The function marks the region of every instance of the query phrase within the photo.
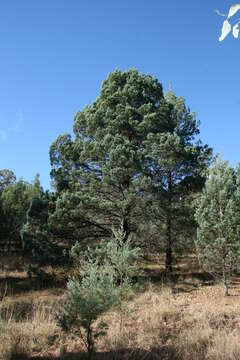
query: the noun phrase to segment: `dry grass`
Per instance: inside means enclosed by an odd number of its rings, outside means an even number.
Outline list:
[[[1,309],[2,318],[0,322],[0,359],[13,360],[14,356],[20,359],[20,353],[23,358],[23,354],[46,353],[51,349],[51,346],[59,336],[59,332],[57,326],[54,315],[56,311],[56,302],[52,302],[50,298],[48,301],[33,301],[29,303],[23,302],[21,306],[18,302],[13,302],[3,301],[1,305]]]
[[[129,305],[130,311],[125,320],[125,327],[121,336],[119,336],[119,317],[117,313],[113,313],[106,315],[106,320],[111,324],[108,333],[107,337],[101,339],[98,345],[101,350],[109,348],[115,351],[120,348],[141,349],[146,352],[153,353],[160,359],[203,360],[207,359],[212,360],[239,360],[240,356],[240,309],[239,298],[235,297],[225,298],[223,289],[215,286],[200,289],[191,293],[174,295],[170,288],[164,288],[160,291],[155,291],[151,288],[137,298]]]
[[[191,273],[183,278],[179,277],[177,284],[167,286],[163,284],[154,285],[150,283],[143,292],[139,292],[126,308],[124,315],[124,327],[120,335],[120,317],[117,309],[106,314],[103,319],[110,325],[105,337],[98,338],[96,345],[96,359],[100,360],[119,359],[132,359],[146,360],[150,359],[173,360],[240,360],[240,288],[239,283],[231,289],[231,296],[224,297],[224,289],[219,286],[201,286],[201,281],[191,278]],[[0,324],[0,360],[24,360],[33,358],[37,355],[56,359],[62,344],[66,347],[68,353],[67,360],[82,358],[79,354],[84,350],[83,345],[75,336],[62,334],[55,321],[55,315],[62,300],[62,289],[47,289],[22,293],[15,295],[5,296],[0,306],[0,313],[2,317]]]

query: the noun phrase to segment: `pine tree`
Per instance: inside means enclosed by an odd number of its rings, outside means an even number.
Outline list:
[[[55,208],[56,197],[54,193],[51,193],[42,191],[38,197],[34,197],[31,202],[26,215],[26,221],[21,230],[21,236],[24,252],[24,254],[30,253],[32,260],[28,270],[29,276],[36,275],[38,276],[39,280],[48,278],[44,270],[44,266],[49,265],[53,266],[60,265],[69,264],[69,257],[67,251],[65,255],[65,250],[69,250],[69,249],[62,240],[59,241],[57,230],[52,226],[50,221],[51,215]]]
[[[149,134],[147,141],[147,154],[149,161],[150,179],[149,184],[149,209],[150,221],[157,226],[160,238],[165,245],[166,259],[166,272],[172,271],[173,251],[183,236],[186,239],[188,235],[192,233],[193,226],[193,212],[190,205],[191,201],[191,197],[194,192],[201,190],[204,183],[204,174],[208,166],[211,155],[211,150],[207,145],[203,145],[198,138],[199,132],[199,123],[196,119],[195,115],[186,107],[184,98],[178,97],[171,90],[164,95],[168,106],[166,114],[166,120],[165,131],[160,131],[155,134]]]
[[[99,336],[104,335],[108,325],[100,321],[97,326],[94,326],[96,320],[113,306],[119,304],[121,317],[120,330],[122,326],[123,304],[123,296],[128,295],[133,285],[132,278],[136,271],[136,264],[139,254],[139,248],[131,248],[129,240],[125,241],[125,235],[122,228],[118,231],[114,231],[111,239],[108,243],[103,242],[95,250],[90,248],[86,251],[81,251],[81,243],[76,243],[72,249],[71,254],[75,262],[76,271],[73,278],[68,283],[67,297],[64,305],[57,317],[60,324],[63,330],[68,331],[74,328],[77,330],[88,351],[88,359],[92,359],[95,339]]]
[[[209,271],[222,274],[226,291],[228,296],[229,276],[239,260],[239,251],[240,247],[239,234],[239,209],[237,205],[237,191],[235,171],[224,161],[217,157],[211,168],[196,211],[196,218],[198,225],[196,242],[195,240],[199,260]]]
[[[118,230],[113,230],[113,236],[110,241],[102,242],[101,246],[97,250],[97,255],[103,257],[104,262],[106,267],[111,270],[114,275],[115,285],[118,289],[118,299],[117,301],[119,305],[120,315],[120,333],[122,333],[123,325],[124,301],[124,295],[128,294],[129,296],[134,286],[132,279],[138,274],[138,261],[141,251],[140,247],[133,247],[131,237],[126,238],[123,228],[123,223]]]
[[[33,198],[40,195],[39,194],[41,191],[39,184],[35,183],[31,184],[27,182],[20,178],[17,182],[12,182],[7,186],[5,187],[1,194],[2,212],[5,220],[4,223],[4,233],[6,237],[6,245],[9,252],[13,244],[13,251],[16,244],[21,245],[21,241],[20,232],[22,227],[26,221],[27,211],[30,205]]]
[[[12,170],[5,169],[1,169],[0,172],[0,192],[1,192],[5,189],[10,185],[16,182],[16,177]]]
[[[81,339],[87,348],[89,360],[91,359],[94,349],[94,342],[97,337],[103,334],[103,331],[105,327],[101,322],[94,330],[93,326],[95,322],[99,317],[101,315],[113,306],[118,296],[117,291],[114,285],[114,280],[112,274],[109,274],[102,266],[100,270],[100,266],[99,261],[95,259],[89,254],[85,261],[82,260],[81,269],[81,280],[69,280],[67,287],[67,294],[66,301],[57,318],[62,329],[66,331],[71,331],[72,328],[76,328]]]
[[[140,220],[145,221],[140,206],[142,199],[142,181],[146,173],[144,143],[148,134],[163,131],[166,118],[165,114],[166,106],[163,96],[162,87],[158,81],[149,75],[141,75],[135,69],[123,72],[117,70],[109,75],[102,85],[100,95],[92,105],[77,113],[74,119],[74,140],[68,135],[60,136],[51,146],[50,153],[53,181],[59,194],[54,219],[62,228],[65,235],[69,237],[70,242],[75,238],[87,242],[111,237],[111,226],[118,227],[122,222],[126,240],[131,232],[136,233]]]

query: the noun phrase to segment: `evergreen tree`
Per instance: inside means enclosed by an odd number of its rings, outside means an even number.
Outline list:
[[[13,171],[6,169],[1,169],[0,172],[0,192],[1,192],[5,189],[10,185],[16,182],[16,177]]]
[[[10,185],[15,183],[16,179],[16,177],[12,170],[5,169],[1,169],[0,172],[0,239],[3,240],[4,240],[5,237],[7,237],[6,231],[6,227],[7,217],[3,207],[4,207],[3,202],[2,196],[2,192]]]
[[[221,272],[223,277],[226,291],[226,295],[228,295],[228,282],[229,276],[239,260],[239,251],[240,247],[239,234],[239,209],[237,205],[237,191],[235,171],[229,167],[228,163],[217,157],[214,164],[211,168],[196,211],[196,219],[198,224],[197,237],[195,242],[200,262],[210,271],[218,273]]]
[[[211,149],[197,140],[199,133],[199,123],[196,119],[195,115],[186,107],[184,98],[175,96],[173,92],[169,91],[165,96],[166,102],[168,106],[168,112],[166,112],[166,123],[164,131],[153,134],[148,134],[147,145],[146,149],[149,162],[148,167],[150,174],[148,185],[149,194],[148,198],[150,221],[157,226],[159,237],[165,245],[166,257],[166,271],[172,271],[173,250],[182,239],[192,235],[194,226],[193,210],[191,206],[191,198],[194,192],[201,190],[204,183],[204,176],[211,157]]]
[[[76,328],[88,351],[88,359],[92,358],[94,347],[94,342],[97,337],[104,334],[107,327],[102,321],[98,325],[94,327],[95,321],[104,313],[110,309],[113,305],[120,304],[121,314],[121,327],[122,325],[122,311],[123,295],[129,295],[132,285],[131,277],[135,274],[136,268],[135,264],[139,255],[139,249],[130,247],[129,239],[125,242],[125,235],[122,229],[118,231],[114,231],[112,239],[107,244],[104,242],[94,250],[89,249],[81,253],[81,243],[76,243],[72,249],[71,254],[75,261],[76,269],[75,275],[73,279],[69,281],[68,286],[66,302],[57,317],[62,329],[68,331],[72,328]]]
[[[166,119],[165,113],[167,108],[163,96],[162,87],[157,80],[148,75],[141,75],[135,70],[121,72],[117,70],[109,75],[102,85],[100,95],[92,105],[77,113],[74,119],[74,140],[68,135],[60,136],[50,148],[50,155],[53,181],[59,195],[56,205],[56,210],[52,220],[63,232],[63,236],[69,238],[70,243],[76,239],[95,241],[102,238],[111,237],[111,226],[118,227],[122,222],[126,240],[131,232],[136,232],[139,222],[144,222],[144,217],[140,207],[142,200],[142,190],[143,178],[146,174],[144,143],[149,133],[153,134],[164,130]]]
[[[59,240],[58,234],[55,228],[51,224],[50,218],[55,208],[56,198],[56,194],[42,191],[38,197],[34,197],[31,202],[27,214],[26,221],[21,230],[21,238],[24,249],[24,253],[31,253],[32,257],[31,256],[32,261],[29,267],[28,272],[29,276],[37,275],[39,279],[45,280],[48,277],[43,268],[44,266],[49,265],[54,266],[69,263],[68,251],[65,255],[65,250],[69,250],[62,239]]]
[[[102,242],[101,247],[97,249],[97,255],[102,257],[106,267],[110,269],[114,273],[115,285],[118,288],[119,294],[117,302],[119,304],[120,314],[120,333],[122,333],[123,325],[123,316],[124,310],[123,305],[124,295],[130,294],[134,284],[132,280],[138,273],[138,264],[137,264],[141,251],[139,247],[132,247],[131,240],[130,236],[126,241],[124,230],[122,225],[118,230],[113,230],[113,236],[111,240],[106,242]]]
[[[1,193],[1,205],[3,222],[2,225],[2,232],[4,240],[4,245],[5,251],[17,250],[21,250],[21,240],[20,233],[23,226],[27,219],[27,212],[30,205],[34,197],[39,197],[42,191],[39,180],[39,175],[37,174],[34,181],[30,184],[22,179],[15,181],[15,177],[11,175],[10,171],[10,176],[4,178],[9,180],[4,181],[3,191]]]
[[[5,220],[4,228],[4,232],[9,240],[9,246],[11,246],[11,240],[20,241],[20,231],[22,227],[26,220],[26,214],[32,199],[39,191],[39,189],[34,187],[34,185],[27,183],[21,179],[7,186],[3,191],[1,195],[3,213]]]

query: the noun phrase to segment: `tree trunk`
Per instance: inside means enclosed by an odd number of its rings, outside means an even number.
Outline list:
[[[129,218],[125,217],[123,219],[123,225],[124,237],[124,241],[125,243],[128,239],[129,233],[129,226],[128,219]]]
[[[166,273],[172,272],[172,259],[173,261],[172,252],[172,175],[170,171],[169,171],[167,176],[168,190],[168,200],[167,219],[167,225],[166,244],[166,260],[165,267]]]
[[[225,295],[228,296],[229,296],[229,292],[228,279],[228,275],[227,273],[225,264],[224,263],[223,270],[223,277],[225,289]]]
[[[88,360],[91,360],[92,359],[93,351],[93,346],[92,331],[90,327],[89,327],[87,331],[87,344],[88,356]]]
[[[172,243],[171,224],[171,220],[169,217],[167,220],[167,236],[166,253],[166,262],[165,266],[166,268],[166,273],[172,272]]]

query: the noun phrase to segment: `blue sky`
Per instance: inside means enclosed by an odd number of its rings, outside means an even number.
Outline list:
[[[102,81],[108,73],[117,68],[124,70],[135,66],[140,72],[148,73],[158,78],[166,91],[170,80],[177,95],[184,96],[191,109],[196,112],[201,123],[201,139],[213,147],[215,152],[219,152],[235,166],[240,160],[240,147],[239,143],[240,125],[239,117],[240,113],[240,76],[239,72],[240,40],[236,40],[230,35],[220,44],[218,40],[223,19],[214,13],[216,8],[226,13],[234,1],[220,0],[202,1],[198,0],[174,0],[170,1],[156,0],[43,0],[39,1],[23,0],[2,1],[0,8],[0,168],[8,168],[14,171],[16,175],[30,181],[38,171],[42,185],[49,189],[50,179],[49,146],[60,133],[71,132],[74,114],[95,99],[99,93]]]

